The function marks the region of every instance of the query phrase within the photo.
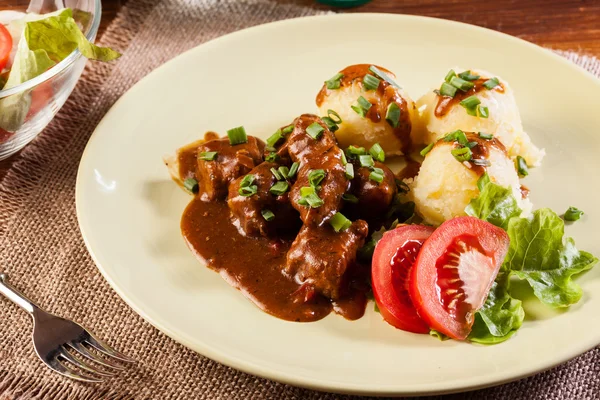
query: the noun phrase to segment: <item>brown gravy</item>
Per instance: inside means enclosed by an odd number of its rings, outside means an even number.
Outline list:
[[[473,88],[465,92],[458,89],[454,97],[438,95],[438,101],[435,110],[435,116],[439,118],[447,114],[453,106],[459,103],[463,100],[485,89],[487,90],[483,84],[490,78],[480,78],[472,82],[475,86]],[[504,87],[501,83],[492,89],[501,93],[505,91]]]
[[[208,267],[218,272],[232,286],[238,289],[262,310],[274,316],[288,321],[305,322],[314,321],[325,318],[332,310],[350,320],[356,320],[364,315],[367,300],[363,290],[355,289],[343,299],[335,302],[318,295],[308,296],[311,300],[304,302],[307,295],[305,288],[283,274],[282,266],[286,261],[286,254],[290,247],[294,237],[273,239],[265,238],[250,238],[241,235],[230,220],[227,202],[204,202],[196,195],[184,212],[181,222],[182,233],[188,245],[197,257],[207,263]]]

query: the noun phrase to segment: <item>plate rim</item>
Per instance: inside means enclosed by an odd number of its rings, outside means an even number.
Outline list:
[[[205,42],[187,50],[157,67],[134,84],[114,103],[96,126],[85,147],[78,168],[75,187],[75,199],[77,222],[86,248],[99,271],[115,292],[132,310],[155,328],[175,341],[191,350],[216,362],[251,375],[307,389],[337,393],[378,396],[418,396],[446,394],[471,391],[500,385],[529,377],[551,369],[572,359],[600,345],[600,338],[594,343],[586,343],[577,347],[573,354],[564,356],[537,367],[525,373],[519,372],[497,374],[495,379],[477,378],[465,384],[458,380],[441,385],[421,384],[404,389],[394,386],[370,387],[344,382],[342,387],[336,386],[336,382],[325,379],[317,379],[280,372],[215,349],[203,343],[192,343],[184,333],[179,333],[167,326],[161,318],[143,310],[136,302],[134,296],[128,295],[111,277],[103,267],[90,241],[82,220],[82,176],[99,129],[130,92],[134,91],[166,67],[193,52],[203,52],[230,40],[234,40],[252,31],[272,29],[280,25],[300,24],[310,20],[378,18],[403,20],[408,19],[434,24],[457,26],[487,35],[491,35],[519,46],[524,46],[569,68],[575,73],[583,74],[600,89],[600,78],[553,51],[520,38],[491,29],[463,22],[433,17],[404,14],[374,13],[334,13],[300,17],[270,22],[232,32]]]

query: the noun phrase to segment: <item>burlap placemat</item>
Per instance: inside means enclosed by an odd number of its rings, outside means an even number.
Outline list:
[[[78,320],[137,360],[137,365],[106,384],[86,385],[64,379],[46,369],[35,356],[30,341],[31,322],[28,316],[8,301],[0,300],[0,400],[31,399],[218,399],[222,398],[267,399],[349,399],[353,397],[320,393],[280,384],[241,373],[207,359],[179,345],[145,322],[118,298],[99,273],[87,252],[80,236],[75,213],[74,195],[77,167],[85,145],[94,128],[108,109],[127,89],[152,70],[178,54],[203,42],[233,31],[271,21],[315,14],[321,11],[284,2],[218,0],[130,0],[103,36],[101,43],[124,51],[124,56],[115,64],[91,64],[63,109],[42,135],[26,148],[0,184],[0,265],[18,286],[50,311]],[[451,399],[600,399],[600,353],[598,348],[550,371],[512,384],[486,390],[445,397]],[[567,55],[574,61],[600,75],[600,63],[596,59]]]

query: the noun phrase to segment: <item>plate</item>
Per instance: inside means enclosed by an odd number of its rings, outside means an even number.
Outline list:
[[[190,198],[171,181],[161,157],[213,130],[224,133],[226,129],[244,124],[248,133],[265,138],[280,126],[301,113],[317,111],[314,100],[322,82],[347,65],[366,62],[385,66],[397,74],[399,83],[416,99],[428,90],[455,65],[492,71],[507,80],[515,91],[525,125],[534,142],[548,151],[542,167],[534,170],[526,180],[535,206],[564,210],[572,204],[588,212],[582,220],[567,227],[567,233],[576,238],[579,247],[600,255],[597,235],[600,224],[598,172],[600,168],[600,135],[596,135],[600,120],[600,81],[562,58],[525,41],[474,26],[437,19],[401,15],[357,14],[311,17],[273,23],[230,34],[186,52],[151,73],[123,96],[99,124],[83,155],[78,174],[76,197],[78,219],[85,242],[100,271],[120,296],[147,321],[182,344],[218,362],[249,373],[290,384],[328,391],[384,395],[420,395],[473,389],[498,384],[533,374],[568,360],[600,343],[600,267],[579,278],[585,293],[583,299],[568,312],[549,311],[525,293],[526,323],[514,338],[503,344],[489,347],[452,341],[440,342],[428,336],[403,332],[388,326],[369,304],[365,317],[353,323],[333,314],[319,322],[302,324],[283,321],[263,313],[216,274],[199,263],[185,245],[179,230],[180,217]]]

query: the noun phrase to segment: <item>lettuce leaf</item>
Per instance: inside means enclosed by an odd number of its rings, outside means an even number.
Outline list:
[[[522,211],[518,206],[517,199],[513,196],[511,188],[506,188],[490,181],[488,175],[486,174],[477,182],[480,190],[480,195],[469,203],[465,209],[466,215],[474,216],[506,230],[510,219],[514,217],[518,217]]]
[[[553,307],[566,307],[579,301],[582,295],[582,288],[572,280],[573,275],[580,273],[589,269],[599,260],[589,253],[577,250],[573,238],[563,238],[564,232],[564,221],[550,209],[545,208],[534,211],[532,218],[514,218],[509,221],[508,233],[511,240],[507,257],[505,263],[515,276],[526,280],[534,290],[534,294],[544,303]]]

